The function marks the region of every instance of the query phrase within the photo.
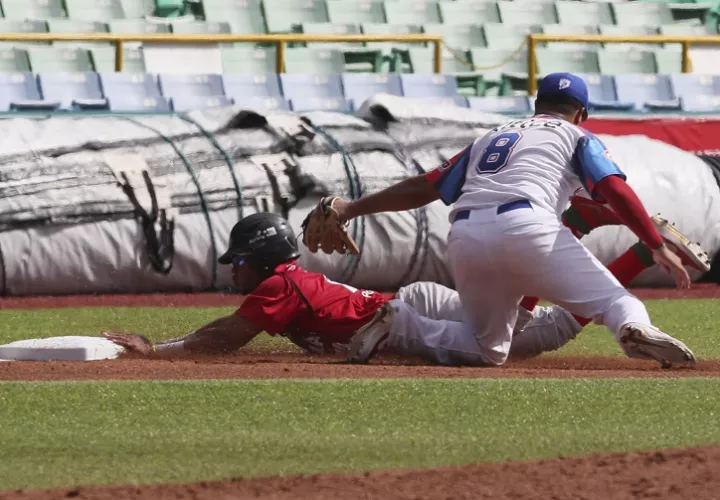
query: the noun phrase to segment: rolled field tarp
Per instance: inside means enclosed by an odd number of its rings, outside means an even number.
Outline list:
[[[240,217],[266,210],[286,216],[298,236],[303,219],[321,197],[330,193],[354,199],[441,164],[478,136],[507,121],[507,117],[382,95],[367,101],[354,116],[330,112],[260,114],[236,108],[222,108],[177,115],[123,116],[54,116],[36,119],[20,117],[0,120],[0,293],[4,295],[54,295],[92,293],[130,293],[229,290],[230,272],[215,262],[225,248],[231,228]],[[453,286],[445,253],[449,208],[438,201],[417,211],[364,217],[352,222],[350,232],[363,249],[360,256],[310,254],[302,245],[301,265],[357,287],[390,290],[421,279]],[[714,254],[720,245],[716,238],[718,186],[704,161],[665,144],[636,137],[602,137],[649,209],[677,222],[678,227]],[[622,253],[634,240],[623,228],[604,228],[586,238],[586,245],[605,262]],[[663,285],[667,277],[652,271],[642,277],[643,284]]]

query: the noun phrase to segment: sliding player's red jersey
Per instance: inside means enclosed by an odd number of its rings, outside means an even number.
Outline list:
[[[334,344],[348,344],[355,332],[371,320],[376,311],[392,297],[369,290],[361,290],[329,280],[324,274],[309,272],[301,268],[296,261],[289,261],[276,267],[273,275],[261,283],[252,293],[248,295],[236,314],[247,319],[271,335],[279,334],[287,336],[300,346],[316,352],[335,352]]]

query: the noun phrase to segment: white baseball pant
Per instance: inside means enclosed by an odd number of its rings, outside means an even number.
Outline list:
[[[550,301],[579,316],[593,319],[597,323],[606,325],[615,335],[617,341],[623,325],[632,322],[650,325],[649,316],[643,304],[626,290],[610,272],[561,223],[556,215],[537,206],[532,206],[498,214],[496,208],[471,211],[467,219],[453,222],[448,241],[448,256],[463,309],[463,321],[428,320],[424,327],[441,336],[467,338],[472,335],[477,341],[481,357],[487,364],[500,365],[506,361],[510,352],[513,328],[517,317],[517,309],[522,296],[538,296]]]
[[[463,316],[460,298],[456,291],[432,282],[418,282],[400,289],[391,304],[395,310],[387,346],[403,354],[417,356],[428,361],[445,365],[488,365],[475,338],[471,331],[461,331],[462,335],[456,335],[434,320],[461,321]],[[536,356],[542,353],[558,349],[573,339],[583,328],[568,311],[558,306],[551,307],[537,307],[524,330],[513,337],[509,354],[514,358],[524,358]]]

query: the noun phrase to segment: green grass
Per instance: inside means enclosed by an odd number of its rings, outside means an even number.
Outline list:
[[[700,359],[715,358],[720,358],[720,343],[718,339],[718,326],[720,322],[720,301],[710,299],[704,300],[657,300],[645,301],[653,323],[659,328],[685,342]],[[583,355],[610,354],[622,356],[621,352],[610,333],[605,327],[590,324],[575,340],[552,355]]]
[[[112,329],[144,334],[156,340],[182,335],[218,317],[232,312],[233,308],[134,308],[108,307],[98,308],[28,310],[0,310],[0,344],[22,339],[75,334],[88,335],[99,335],[101,331]],[[720,322],[720,300],[656,300],[646,302],[654,323],[659,327],[683,340],[700,358],[720,358],[720,343],[717,339],[717,326]],[[577,339],[553,355],[588,355],[592,354],[623,355],[605,327],[589,326]],[[263,334],[252,343],[255,349],[286,349],[290,344],[281,338],[272,338]]]
[[[554,380],[474,380],[234,381],[59,383],[0,383],[0,489],[104,483],[185,482],[229,477],[431,466],[612,451],[720,443],[717,402],[720,398],[720,381],[714,379]]]
[[[363,380],[307,381],[69,382],[0,382],[0,489],[115,483],[179,482],[268,475],[450,465],[472,462],[535,458],[609,451],[720,444],[719,412],[720,379],[679,379],[585,380]],[[21,339],[73,334],[92,335],[111,329],[140,333],[159,339],[181,335],[221,315],[230,313],[233,308],[89,308],[44,310],[0,310],[0,343]],[[687,342],[700,358],[720,358],[720,344],[716,336],[720,303],[710,300],[647,302],[655,324]],[[591,327],[557,354],[621,354],[608,332],[601,327]],[[261,335],[254,343],[257,350],[288,349],[288,341]]]

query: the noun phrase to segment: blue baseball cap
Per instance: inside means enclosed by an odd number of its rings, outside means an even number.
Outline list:
[[[573,98],[576,100],[585,108],[584,119],[587,119],[587,109],[589,105],[588,87],[584,80],[579,76],[569,73],[552,73],[545,76],[540,82],[538,88],[537,97],[556,95],[561,95]]]

